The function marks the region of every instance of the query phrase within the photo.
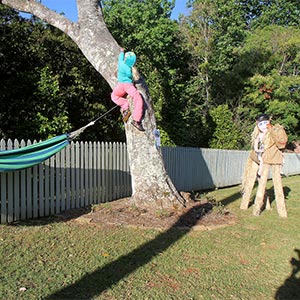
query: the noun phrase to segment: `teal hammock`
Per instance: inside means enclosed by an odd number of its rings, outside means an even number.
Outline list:
[[[23,147],[17,149],[7,150],[0,151],[0,172],[16,171],[28,168],[41,163],[57,153],[67,146],[70,142],[73,139],[81,133],[88,127],[95,124],[99,119],[103,117],[118,106],[116,105],[108,111],[96,119],[85,126],[77,130],[70,133],[57,136],[41,142]]]
[[[64,134],[59,136],[34,144],[20,148],[11,150],[0,151],[0,172],[16,171],[31,167],[40,163],[49,158],[66,147],[69,143],[69,134]]]

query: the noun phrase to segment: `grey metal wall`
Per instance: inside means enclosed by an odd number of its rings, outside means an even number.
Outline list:
[[[239,184],[241,183],[243,173],[250,151],[226,150],[178,147],[163,147],[162,150],[166,169],[176,188],[181,191],[194,191],[218,187],[224,187]],[[300,174],[300,156],[296,154],[284,154],[285,160],[283,171],[286,176]]]

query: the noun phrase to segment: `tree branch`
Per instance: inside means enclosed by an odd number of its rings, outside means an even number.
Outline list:
[[[66,17],[51,10],[42,4],[33,0],[0,0],[0,4],[1,3],[22,12],[29,13],[33,15],[55,27],[59,29],[75,40],[79,32],[79,28],[78,24],[71,21]]]

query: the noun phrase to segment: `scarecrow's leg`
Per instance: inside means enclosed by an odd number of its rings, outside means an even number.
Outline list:
[[[252,190],[256,180],[257,175],[258,165],[257,163],[250,159],[248,159],[246,168],[244,172],[243,178],[242,191],[242,200],[240,205],[240,209],[242,209],[246,210],[248,207],[250,201],[251,195]]]
[[[263,167],[262,174],[261,172],[261,177],[259,181],[258,188],[255,199],[253,210],[253,215],[257,216],[260,215],[261,209],[262,208],[265,194],[267,180],[268,178],[270,166],[269,164],[264,164]]]
[[[275,197],[278,215],[281,217],[286,218],[287,216],[287,212],[285,202],[283,189],[281,175],[280,176],[281,165],[273,165],[272,168],[272,176],[275,194]]]

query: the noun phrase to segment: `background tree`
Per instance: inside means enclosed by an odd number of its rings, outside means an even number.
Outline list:
[[[214,132],[210,142],[210,147],[220,149],[240,149],[240,140],[243,139],[237,123],[235,121],[234,114],[230,110],[227,104],[223,104],[216,107],[211,110],[210,113],[213,121],[216,125],[215,126]]]
[[[221,104],[227,104],[232,110],[239,96],[241,81],[239,75],[232,72],[232,67],[235,61],[235,56],[233,50],[236,46],[240,45],[243,40],[246,24],[243,17],[243,13],[239,4],[232,0],[228,1],[220,0],[215,1],[209,0],[196,0],[188,2],[192,10],[191,14],[181,19],[180,26],[188,49],[192,56],[192,64],[190,64],[190,70],[192,74],[190,81],[186,86],[186,96],[192,99],[187,101],[191,106],[187,105],[185,114],[191,127],[195,120],[202,125],[201,135],[198,128],[198,137],[197,146],[206,147],[210,144],[210,140],[213,134],[214,125],[211,119],[210,110]]]
[[[251,68],[252,75],[245,83],[245,88],[238,113],[242,115],[247,115],[253,118],[260,112],[265,112],[273,116],[274,121],[277,121],[284,125],[291,141],[299,138],[299,110],[300,98],[299,89],[300,85],[299,72],[300,60],[299,62],[300,41],[299,36],[300,32],[298,28],[273,25],[260,29],[256,29],[253,33],[249,34],[243,46],[239,51],[243,61],[245,68]]]
[[[269,84],[260,76],[272,76],[272,82],[277,82],[277,86],[297,86],[298,76],[287,76],[287,72],[298,73],[297,43],[293,33],[299,25],[298,17],[300,6],[299,2],[291,1],[260,1],[252,0],[248,1],[200,0],[190,0],[191,14],[182,18],[180,24],[188,50],[191,54],[193,64],[189,65],[191,76],[190,80],[186,86],[187,103],[185,115],[188,124],[197,134],[198,140],[194,140],[194,144],[202,147],[211,146],[219,147],[215,139],[215,131],[220,125],[211,120],[217,107],[227,105],[234,116],[234,123],[238,125],[243,137],[239,142],[239,148],[249,147],[249,135],[253,128],[255,117],[259,112],[267,112],[272,113],[274,118],[285,125],[293,139],[297,137],[298,126],[296,121],[297,101],[290,100],[298,98],[298,92],[294,87],[292,96],[288,89],[275,88],[271,97],[278,97],[275,102],[267,101],[260,91],[260,85]],[[277,31],[275,24],[285,26],[285,33]],[[280,107],[287,107],[286,118]],[[235,141],[235,130],[229,134]],[[272,74],[277,74],[281,73],[276,80]],[[283,100],[289,98],[289,103]],[[204,113],[209,117],[203,118]],[[253,51],[248,51],[250,46]],[[263,33],[269,30],[269,34]],[[272,48],[271,52],[266,48]],[[276,14],[276,10],[281,12]],[[256,84],[255,88],[252,84]]]
[[[183,113],[189,128],[185,144],[195,144],[201,146],[206,146],[212,133],[212,128],[206,125],[210,123],[209,109],[212,105],[211,88],[211,62],[213,39],[213,29],[212,27],[213,17],[217,9],[214,1],[198,1],[193,3],[191,14],[187,17],[182,17],[180,23],[181,32],[185,47],[191,55],[188,66],[191,74],[183,96],[186,101],[186,106]],[[201,135],[198,133],[202,131]]]
[[[300,5],[299,1],[295,0],[242,0],[240,2],[243,8],[245,18],[247,22],[249,30],[250,29],[262,28],[269,25],[276,25],[298,27],[299,29],[299,24],[300,10],[299,12]]]

